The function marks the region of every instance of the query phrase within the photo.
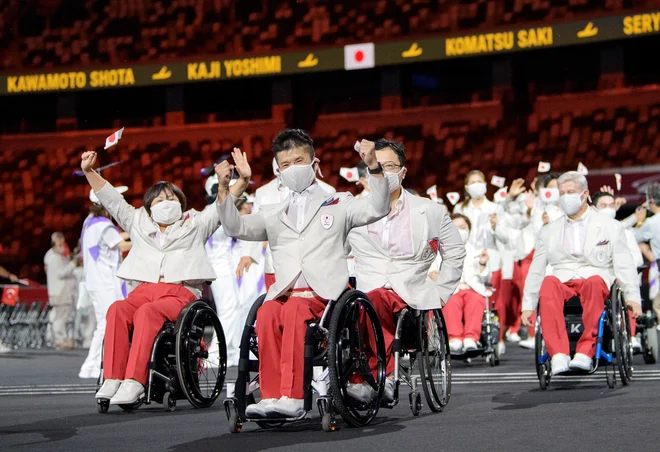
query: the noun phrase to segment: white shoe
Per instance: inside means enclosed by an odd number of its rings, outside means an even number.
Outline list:
[[[631,336],[631,342],[633,349],[634,352],[639,352],[642,350],[642,346],[640,341],[638,337],[637,336],[633,336],[632,338]]]
[[[475,340],[471,338],[465,338],[463,341],[463,347],[465,352],[478,349],[478,348],[477,344]]]
[[[459,339],[450,339],[449,341],[450,353],[454,353],[459,354],[462,352],[463,346],[463,341]]]
[[[385,385],[383,393],[383,399],[384,401],[389,403],[394,401],[395,382],[394,381],[393,377],[387,377],[385,380]]]
[[[251,404],[246,408],[245,413],[248,418],[259,418],[267,416],[268,409],[270,409],[272,405],[279,400],[275,398],[269,398],[267,399],[262,399],[259,403]]]
[[[347,392],[350,397],[358,401],[363,403],[367,403],[371,401],[375,396],[375,392],[371,386],[365,382],[360,383],[347,383]]]
[[[518,333],[514,332],[513,333],[507,332],[506,335],[506,340],[509,342],[517,343],[521,341],[521,338]]]
[[[7,353],[11,351],[12,349],[4,344],[5,343],[0,342],[0,353]]]
[[[584,354],[580,353],[576,353],[572,360],[570,361],[569,366],[570,369],[580,370],[587,371],[591,371],[593,363],[591,358]]]
[[[569,371],[570,356],[560,353],[553,355],[551,362],[551,375],[553,376],[565,372]]]
[[[121,380],[112,379],[108,379],[103,382],[103,384],[100,389],[96,392],[95,398],[100,399],[111,399],[117,392],[121,384]]]
[[[140,383],[132,379],[128,379],[123,381],[113,397],[109,400],[111,405],[124,404],[131,404],[136,403],[143,395],[144,397],[145,390],[144,386]]]
[[[498,354],[500,356],[506,353],[506,346],[504,342],[500,342],[497,344]]]
[[[304,399],[294,399],[284,396],[283,395],[280,399],[270,405],[266,413],[268,417],[275,417],[298,418],[305,414],[304,405]]]
[[[535,338],[533,337],[527,337],[529,338],[519,341],[518,344],[519,346],[526,349],[533,350],[535,349]]]

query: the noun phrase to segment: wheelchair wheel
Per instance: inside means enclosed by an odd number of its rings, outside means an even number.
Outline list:
[[[132,404],[120,404],[118,405],[123,411],[128,412],[132,411],[138,408],[143,404],[142,400],[139,400],[139,401]]]
[[[176,329],[176,360],[179,383],[185,396],[194,407],[203,408],[211,406],[222,391],[227,367],[227,356],[225,338],[220,322],[216,314],[206,302],[199,300],[187,306],[177,320]]]
[[[622,293],[616,286],[611,292],[611,314],[612,318],[611,325],[617,364],[622,384],[627,385],[632,381],[633,375],[633,350],[631,340],[629,317],[624,302]]]
[[[550,360],[546,359],[542,364],[541,360],[547,353],[543,340],[542,333],[540,326],[540,318],[537,317],[535,336],[535,365],[539,382],[539,385],[542,390],[546,390],[549,386],[551,378],[551,373]]]
[[[434,412],[441,412],[448,403],[451,393],[451,362],[445,325],[441,311],[439,310],[423,311],[418,324],[418,338],[419,348],[417,354],[417,359],[419,363],[422,388],[429,408]]]
[[[330,382],[329,389],[334,407],[348,425],[361,427],[369,424],[377,414],[384,388],[385,378],[386,356],[382,329],[375,310],[365,294],[359,291],[353,290],[344,293],[334,305],[328,330],[327,358]],[[358,375],[374,389],[377,396],[368,403],[357,402],[347,394],[347,385],[352,377]],[[368,350],[372,355],[371,359],[377,359],[377,369],[375,378],[370,368]],[[375,350],[372,349],[371,340],[375,345]]]
[[[643,355],[644,360],[646,364],[655,364],[658,360],[658,331],[654,325],[649,325],[644,332]]]

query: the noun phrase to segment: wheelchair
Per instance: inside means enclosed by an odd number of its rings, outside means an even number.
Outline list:
[[[494,307],[491,298],[494,290],[490,284],[486,284],[487,289],[486,294],[486,306],[482,322],[482,327],[480,336],[476,349],[465,351],[461,353],[451,353],[451,357],[457,360],[461,360],[467,363],[471,363],[472,359],[477,357],[484,356],[486,361],[492,367],[500,365],[500,359],[498,346],[500,333],[500,325],[497,311]]]
[[[422,408],[422,399],[417,385],[421,385],[428,407],[434,412],[441,412],[448,403],[451,393],[451,361],[446,328],[441,309],[429,310],[417,310],[410,308],[405,308],[394,316],[397,317],[395,335],[392,347],[393,358],[395,363],[394,370],[395,389],[393,402],[380,404],[384,408],[393,408],[398,404],[400,381],[405,382],[411,389],[409,396],[409,405],[413,415],[418,417]],[[414,375],[415,364],[418,364],[419,375]],[[401,357],[407,357],[406,363]]]
[[[383,335],[378,317],[366,294],[356,290],[346,290],[337,301],[329,301],[319,321],[308,323],[304,348],[304,414],[297,418],[247,418],[245,412],[247,406],[260,400],[259,382],[258,339],[255,332],[255,324],[258,310],[265,301],[265,295],[260,296],[253,305],[246,320],[240,347],[238,373],[233,397],[228,397],[224,403],[230,432],[239,433],[245,422],[255,422],[262,428],[276,428],[286,423],[305,419],[312,409],[314,391],[318,394],[317,405],[324,431],[328,432],[336,430],[336,412],[349,426],[360,427],[368,425],[377,415],[384,388],[386,359]],[[351,398],[347,392],[347,384],[353,376],[361,376],[374,390],[377,396],[368,403],[359,402]],[[369,367],[369,337],[374,337],[376,346],[377,369],[375,378]]]
[[[655,364],[658,360],[658,331],[656,328],[658,320],[654,311],[650,310],[646,311],[645,315],[637,319],[636,325],[637,333],[640,338],[641,348],[641,352],[643,359],[646,364]]]
[[[630,322],[622,291],[619,285],[615,281],[610,290],[610,294],[605,301],[605,308],[599,319],[595,354],[591,371],[573,370],[560,374],[564,376],[587,375],[594,374],[600,366],[604,368],[608,388],[615,388],[617,369],[621,382],[624,386],[630,384],[633,379],[633,352],[630,331]],[[582,321],[582,308],[578,297],[573,297],[565,303],[564,312],[571,356],[575,354],[576,345],[584,329]],[[540,319],[537,315],[535,338],[535,350],[537,375],[541,389],[546,390],[549,386],[551,378],[551,361],[543,340]]]
[[[171,412],[175,410],[177,400],[186,399],[196,408],[204,408],[212,406],[223,388],[227,367],[227,356],[225,339],[222,327],[215,311],[203,300],[197,300],[185,306],[178,317],[176,323],[166,322],[154,341],[149,364],[148,380],[144,397],[133,404],[119,404],[120,408],[125,411],[132,411],[145,404],[156,402],[164,406],[165,411]],[[106,413],[109,408],[109,399],[97,399],[97,412]],[[101,368],[97,391],[103,383],[103,368]]]

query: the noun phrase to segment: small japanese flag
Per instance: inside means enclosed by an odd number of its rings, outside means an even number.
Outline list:
[[[346,70],[352,70],[372,68],[375,66],[375,58],[374,43],[363,43],[361,44],[356,44],[344,46],[344,61]]]
[[[496,176],[497,175],[493,176],[490,183],[495,186],[501,188],[503,188],[505,184],[505,179],[504,177]]]
[[[348,181],[351,182],[357,182],[359,181],[359,177],[357,168],[347,168],[344,167],[340,168],[340,175]]]
[[[507,197],[507,193],[508,189],[506,187],[502,188],[501,188],[495,193],[494,198],[495,202],[499,203],[505,201]]]
[[[555,203],[559,201],[559,190],[555,188],[540,188],[540,195],[542,202],[547,203]]]
[[[540,173],[546,173],[550,171],[551,167],[550,163],[541,161],[538,165],[538,170],[536,170]]]
[[[437,190],[437,186],[435,185],[433,185],[426,190],[426,193],[432,201],[437,201],[438,197]]]
[[[456,192],[450,192],[446,194],[446,196],[447,198],[452,205],[455,205],[460,199],[460,194]]]
[[[121,128],[121,129],[115,132],[106,138],[105,145],[104,149],[107,149],[117,144],[121,137],[123,132],[124,128]]]
[[[621,191],[622,178],[621,174],[617,173],[614,174],[616,182],[617,191]]]
[[[585,176],[588,175],[589,172],[586,166],[579,162],[577,170],[579,173]]]

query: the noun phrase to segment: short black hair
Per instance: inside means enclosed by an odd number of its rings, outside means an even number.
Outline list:
[[[551,173],[544,174],[537,177],[536,186],[537,191],[541,189],[542,188],[546,188],[550,181],[558,179],[561,175],[563,173],[555,172],[549,172]]]
[[[143,205],[148,214],[151,215],[151,205],[154,199],[164,191],[169,190],[176,196],[180,203],[182,212],[185,212],[187,208],[187,199],[179,187],[167,181],[160,181],[150,187],[145,194],[143,198]]]
[[[360,161],[357,165],[357,169],[359,178],[368,178],[368,174],[366,162],[365,164],[364,161]]]
[[[376,151],[384,149],[388,147],[394,151],[398,158],[400,163],[401,167],[405,166],[406,158],[405,147],[403,143],[391,140],[381,138],[375,141],[375,149]]]
[[[600,191],[590,195],[593,207],[594,206],[596,206],[599,200],[603,197],[612,197],[614,200],[614,196],[609,193]]]
[[[469,231],[471,232],[472,225],[470,219],[465,215],[458,213],[454,213],[450,215],[450,219],[452,220],[457,219],[459,218],[464,220],[468,226]]]
[[[279,133],[272,143],[272,150],[275,158],[279,152],[291,150],[296,147],[303,147],[308,153],[313,160],[315,153],[313,145],[313,141],[309,135],[303,129],[286,129]]]

